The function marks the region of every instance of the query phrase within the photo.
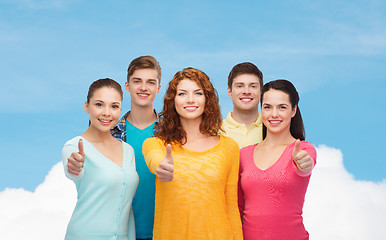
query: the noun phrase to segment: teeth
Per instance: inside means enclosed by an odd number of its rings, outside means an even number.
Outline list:
[[[191,110],[196,109],[196,107],[185,107],[185,109]]]
[[[148,94],[137,94],[140,96],[148,96]]]
[[[107,120],[99,120],[104,123],[109,123],[111,121]]]
[[[249,98],[244,98],[240,100],[244,102],[249,102],[253,100]]]
[[[276,124],[280,123],[282,121],[277,120],[275,121],[270,121],[271,123]]]

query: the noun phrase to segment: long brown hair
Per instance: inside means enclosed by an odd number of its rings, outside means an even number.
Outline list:
[[[178,143],[182,145],[186,143],[186,133],[181,125],[180,118],[175,108],[175,99],[177,90],[177,86],[180,81],[184,79],[188,79],[194,81],[203,89],[205,97],[205,103],[204,112],[202,116],[202,121],[200,125],[200,132],[204,134],[209,134],[210,136],[214,136],[218,135],[222,122],[219,103],[219,100],[217,92],[210,81],[208,76],[200,70],[192,68],[186,68],[181,71],[177,72],[169,83],[164,100],[164,106],[162,111],[160,114],[161,118],[156,135],[156,136],[164,141],[165,145],[171,143]]]

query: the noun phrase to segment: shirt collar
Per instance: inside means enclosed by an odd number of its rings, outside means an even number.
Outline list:
[[[231,128],[236,128],[241,126],[242,125],[246,126],[245,125],[244,123],[239,123],[233,119],[232,114],[234,112],[229,112],[226,118],[226,120]],[[259,115],[256,121],[252,123],[252,125],[261,126],[262,122],[262,116],[260,112]]]

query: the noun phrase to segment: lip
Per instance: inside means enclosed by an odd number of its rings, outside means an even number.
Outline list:
[[[271,126],[275,127],[281,124],[282,121],[280,120],[269,120],[269,122]]]
[[[248,103],[252,101],[254,99],[250,97],[241,97],[243,98],[239,98],[241,102]]]
[[[140,98],[145,99],[149,97],[151,95],[147,93],[137,93],[137,96]]]
[[[197,110],[199,108],[196,106],[188,106],[184,107],[185,110],[189,112],[193,112]]]
[[[102,125],[107,125],[105,126],[111,125],[109,124],[113,121],[109,119],[98,119],[99,121]]]

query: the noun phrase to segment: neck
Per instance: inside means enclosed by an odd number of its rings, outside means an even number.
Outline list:
[[[234,108],[232,114],[232,118],[237,122],[241,124],[245,124],[247,128],[258,119],[259,115],[258,108],[252,111],[245,111],[239,110]]]
[[[183,119],[181,117],[181,124],[183,128],[186,133],[187,142],[185,143],[188,143],[207,136],[207,134],[204,134],[200,132],[200,125],[202,121],[202,119],[189,120]]]
[[[96,143],[95,142],[101,143],[100,142],[104,143],[109,142],[116,139],[110,134],[110,131],[104,132],[101,131],[97,129],[92,126],[91,126],[82,134],[80,135],[85,138],[87,139],[85,140]]]
[[[143,129],[151,125],[156,119],[156,114],[154,113],[153,106],[151,105],[146,107],[133,105],[132,104],[130,114],[128,115],[127,120],[136,127],[140,129]]]
[[[286,145],[290,144],[296,140],[291,134],[288,128],[288,132],[282,133],[272,133],[268,131],[267,130],[267,135],[265,139],[263,141],[264,145]]]

